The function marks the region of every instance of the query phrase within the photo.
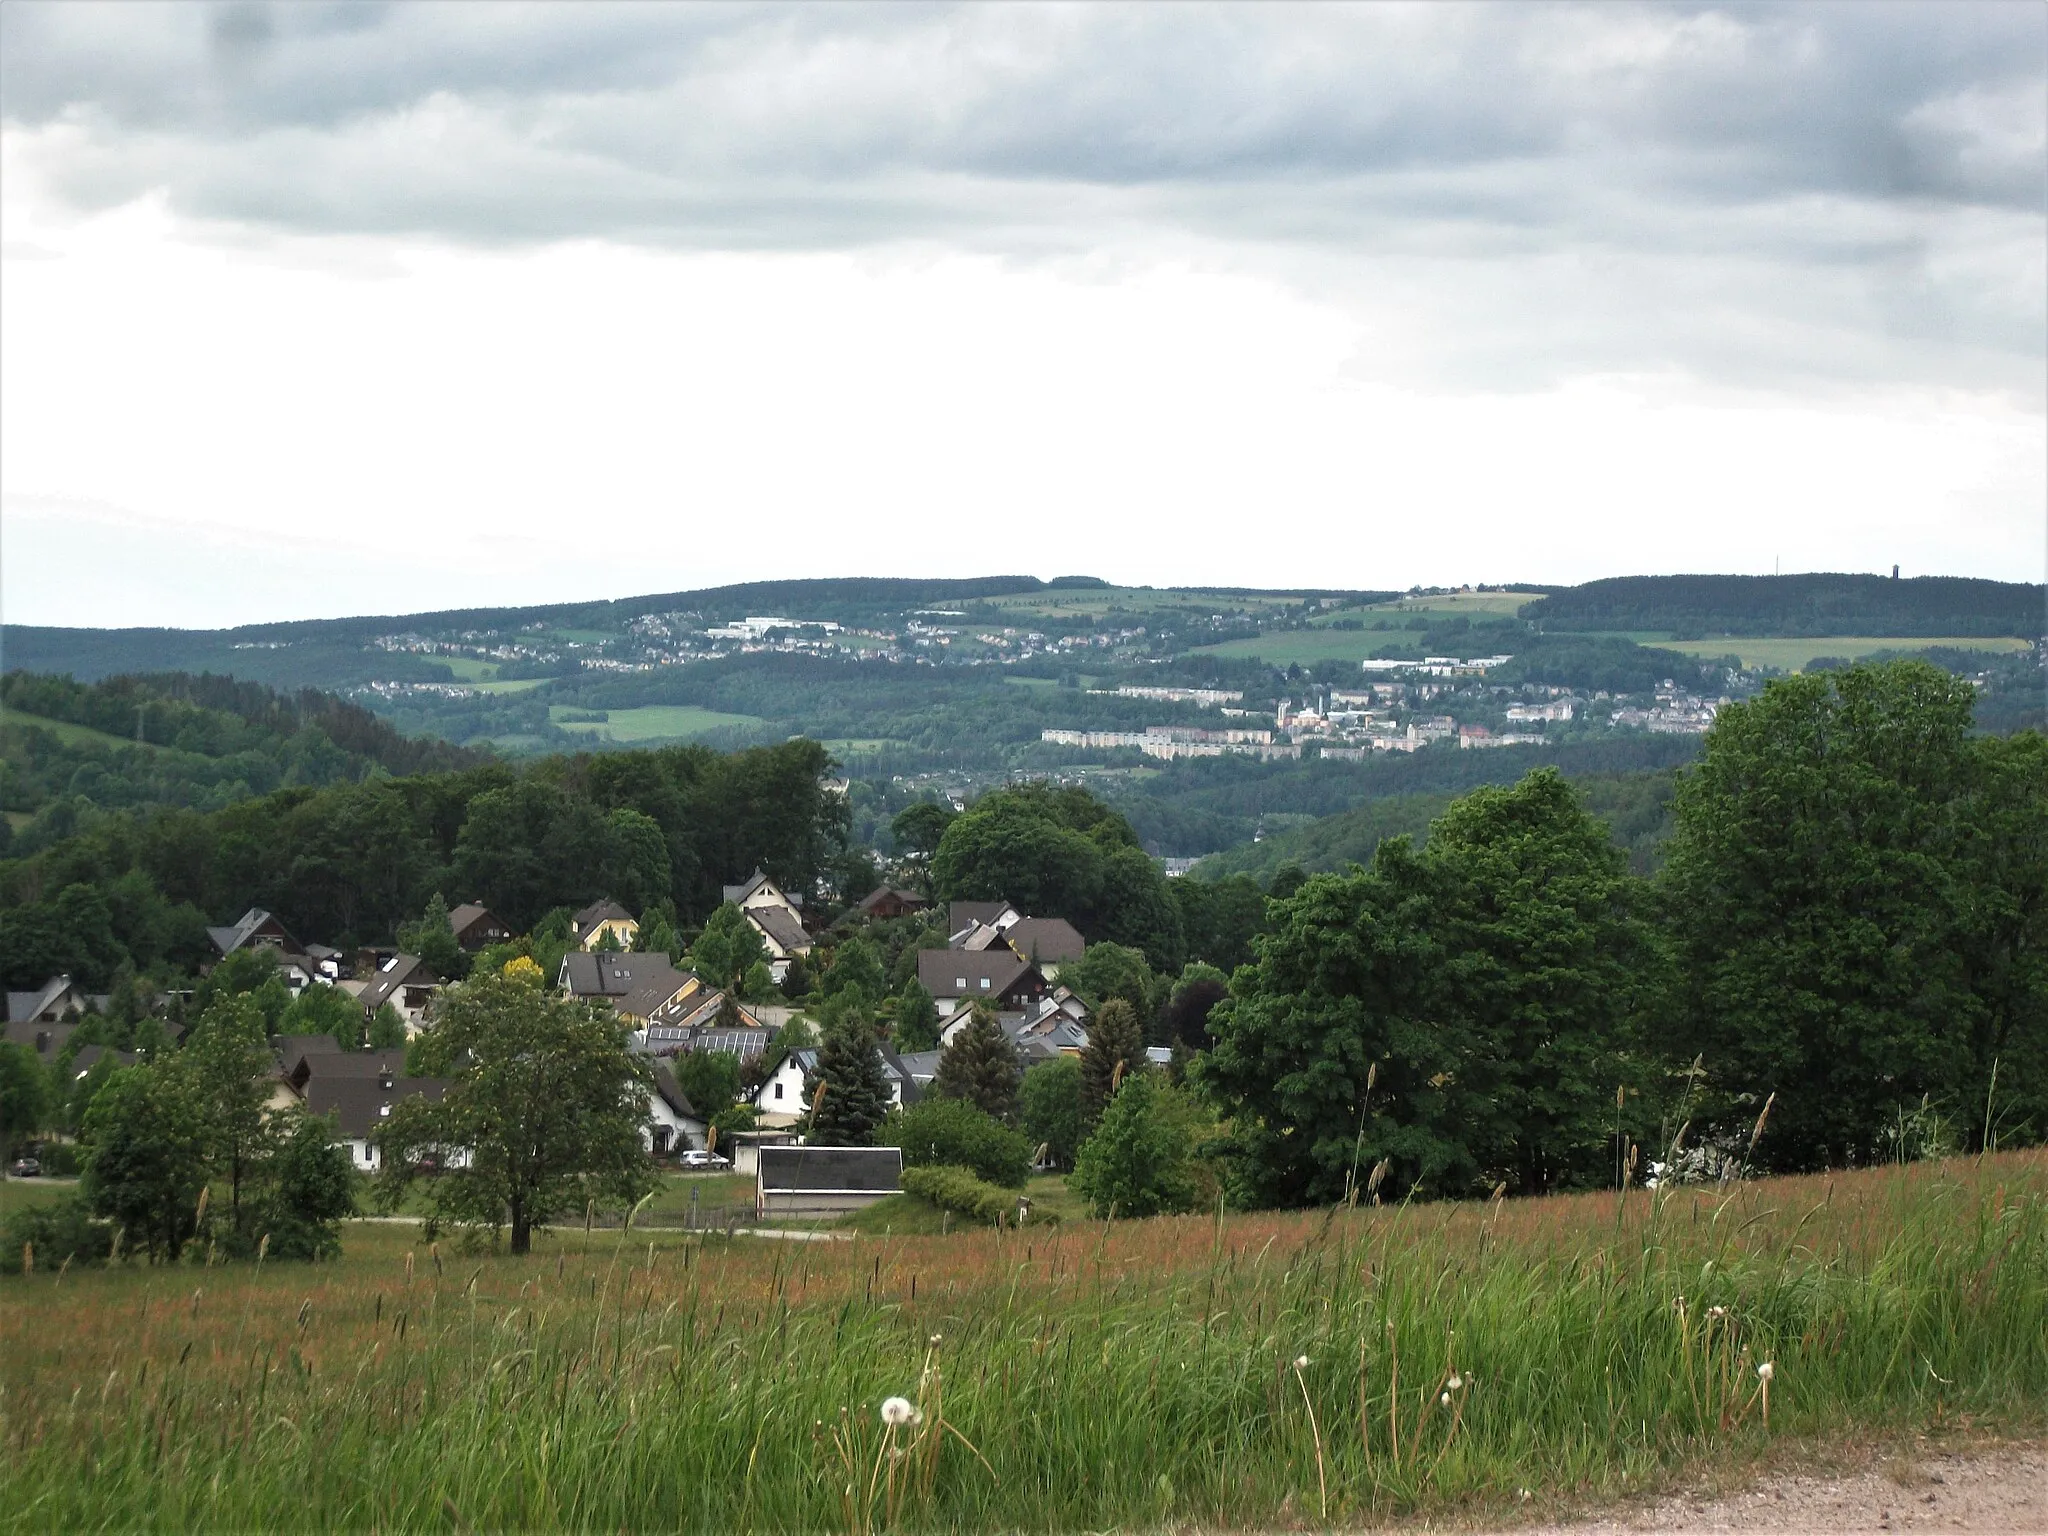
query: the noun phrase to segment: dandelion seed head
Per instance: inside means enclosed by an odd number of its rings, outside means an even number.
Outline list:
[[[1459,1374],[1453,1374],[1448,1381],[1448,1387],[1450,1391],[1462,1390],[1465,1384],[1465,1378]]]
[[[922,1415],[908,1399],[899,1396],[893,1396],[884,1400],[880,1407],[880,1415],[883,1423],[891,1429],[916,1424]]]
[[[929,1336],[928,1343],[932,1346],[936,1346],[941,1343],[943,1334],[935,1333]]]
[[[1757,1373],[1760,1379],[1768,1382],[1774,1375],[1774,1362],[1766,1361],[1757,1365]]]
[[[1440,1394],[1440,1404],[1447,1406],[1450,1402],[1450,1394],[1447,1390]]]
[[[1716,1305],[1708,1309],[1708,1318],[1713,1319],[1724,1319],[1728,1314],[1727,1307]]]
[[[1309,1357],[1304,1354],[1296,1357],[1294,1363],[1294,1367],[1298,1370],[1303,1370],[1309,1367],[1310,1363]]]

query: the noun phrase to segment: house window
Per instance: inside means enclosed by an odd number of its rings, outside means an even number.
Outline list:
[[[980,986],[982,990],[988,990],[991,985],[991,978],[985,977],[980,979]]]
[[[963,991],[967,989],[967,980],[963,976],[956,979],[956,989]]]
[[[777,1082],[774,1086],[774,1093],[773,1097],[778,1100],[783,1099],[785,1085],[781,1082]]]

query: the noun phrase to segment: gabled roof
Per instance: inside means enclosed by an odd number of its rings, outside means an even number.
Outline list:
[[[30,1019],[10,1022],[5,1026],[4,1038],[12,1043],[24,1046],[34,1051],[47,1063],[54,1060],[80,1024],[61,1022],[38,1022]]]
[[[957,935],[977,924],[994,925],[1006,914],[1015,912],[1015,908],[1007,901],[952,901],[948,907],[948,927],[950,933]]]
[[[307,1055],[343,1054],[340,1044],[332,1034],[280,1034],[271,1037],[271,1043],[280,1065],[288,1071]]]
[[[475,903],[464,903],[451,910],[449,916],[451,931],[460,937],[473,926],[487,920],[507,932],[511,932],[510,927],[483,905]]]
[[[58,1008],[60,1019],[64,1014],[82,1011],[82,1002],[73,992],[73,983],[69,975],[58,975],[48,980],[39,990],[18,992],[10,991],[6,994],[7,1005],[6,1022],[32,1022],[54,1007]]]
[[[605,923],[622,923],[638,927],[637,919],[616,901],[606,898],[593,903],[573,915],[575,943],[582,945]]]
[[[1021,983],[1027,985],[1042,981],[1035,967],[1005,946],[977,952],[958,950],[921,950],[918,954],[918,978],[921,985],[936,998],[1002,998]]]
[[[989,924],[977,922],[968,928],[951,936],[947,948],[974,952],[984,951],[1003,941],[1003,931]]]
[[[335,1115],[342,1137],[359,1140],[376,1132],[385,1121],[384,1106],[393,1106],[408,1098],[422,1096],[438,1102],[451,1086],[446,1079],[395,1076],[387,1089],[381,1077],[317,1076],[309,1080],[305,1091],[307,1110],[316,1115]]]
[[[94,1043],[80,1048],[73,1057],[70,1070],[74,1081],[82,1077],[103,1057],[111,1055],[118,1067],[134,1066],[140,1058],[137,1053],[130,1051],[117,1051]]]
[[[677,1001],[696,981],[694,974],[669,968],[648,975],[629,992],[614,1001],[615,1010],[622,1016],[637,1020],[650,1020],[668,1005]]]
[[[310,1081],[356,1078],[402,1077],[405,1070],[404,1052],[400,1050],[304,1053],[295,1061],[284,1063],[284,1079],[296,1090],[303,1092]]]
[[[689,974],[675,970],[667,953],[656,951],[599,952],[572,950],[566,954],[556,983],[575,997],[624,997],[667,976],[677,977],[679,986]]]
[[[666,1061],[655,1064],[653,1075],[654,1091],[678,1118],[700,1121],[706,1119],[695,1110]]]
[[[916,909],[920,909],[930,905],[929,901],[917,892],[885,884],[878,887],[859,903],[857,909],[863,913],[871,913],[879,907],[888,904],[899,904]]]
[[[1047,964],[1060,964],[1080,959],[1085,949],[1085,940],[1070,923],[1061,918],[1023,917],[1009,927],[1002,936],[1012,949],[1021,956]]]
[[[743,909],[747,920],[760,931],[778,948],[787,954],[806,953],[812,946],[812,940],[800,921],[791,913],[783,908],[770,906]]]
[[[694,1027],[652,1025],[647,1032],[647,1049],[658,1054],[677,1054],[688,1051],[726,1052],[744,1059],[763,1054],[772,1039],[772,1032],[759,1028],[720,1026],[714,1024]]]
[[[251,907],[236,923],[223,927],[208,927],[208,932],[220,954],[224,957],[241,947],[265,927],[273,928],[283,947],[296,952],[302,948],[269,910]]]
[[[405,986],[440,986],[442,980],[416,956],[398,954],[381,966],[359,996],[366,1013],[374,1014],[383,1003],[389,1000]]]
[[[800,894],[783,891],[758,867],[748,879],[736,885],[726,885],[722,887],[723,900],[743,906],[748,898],[765,886],[770,887],[784,901],[794,908],[803,906]]]

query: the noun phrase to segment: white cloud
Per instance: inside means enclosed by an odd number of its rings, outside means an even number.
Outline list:
[[[29,7],[1,11],[0,517],[9,621],[192,623],[624,595],[775,575],[1090,571],[1127,580],[1372,586],[1688,569],[1890,568],[2038,579],[2045,484],[2042,29],[2015,8],[1402,7],[1180,10],[1151,8]]]

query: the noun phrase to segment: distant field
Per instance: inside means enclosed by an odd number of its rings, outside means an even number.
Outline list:
[[[0,724],[12,726],[34,727],[49,731],[67,744],[112,747],[134,746],[139,745],[131,738],[118,736],[89,727],[30,714],[11,709],[6,711]]]
[[[1522,606],[1541,597],[1542,593],[1517,591],[1499,592],[1479,592],[1475,591],[1431,595],[1406,598],[1349,611],[1354,615],[1361,612],[1372,613],[1453,617],[1513,617]]]
[[[497,674],[497,665],[475,657],[453,656],[436,657],[449,667],[458,680],[472,683],[494,679]]]
[[[580,712],[573,706],[551,705],[549,718],[563,730],[590,733],[620,742],[632,742],[685,739],[723,728],[755,726],[767,723],[758,716],[717,712],[693,706],[645,706],[609,711],[609,722],[576,722],[562,720],[562,714]]]
[[[1698,640],[1656,640],[1648,643],[1692,656],[1709,657],[1737,654],[1745,667],[1765,666],[1791,671],[1801,670],[1818,657],[1856,658],[1881,651],[1907,651],[1939,647],[2007,654],[2028,649],[2029,641],[2015,637],[1882,637],[1842,636],[1787,638],[1757,637],[1716,637]]]
[[[1400,631],[1345,631],[1317,628],[1272,633],[1195,648],[1192,654],[1237,658],[1253,658],[1277,665],[1317,663],[1334,660],[1355,662],[1364,659],[1379,647],[1400,643],[1406,638]]]
[[[850,753],[873,752],[909,744],[897,740],[885,738],[836,738],[824,740],[821,744],[833,753]]]
[[[1110,588],[1106,589],[1061,589],[1050,592],[1012,595],[988,600],[990,605],[1016,615],[1040,614],[1050,617],[1102,617],[1112,610],[1141,611],[1160,609],[1197,609],[1222,612],[1259,611],[1302,603],[1303,595],[1278,593],[1253,596],[1154,588]]]
[[[533,678],[525,679],[480,681],[470,684],[476,692],[493,695],[512,694],[532,690],[548,679]]]

